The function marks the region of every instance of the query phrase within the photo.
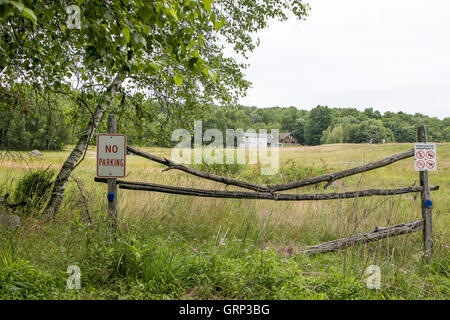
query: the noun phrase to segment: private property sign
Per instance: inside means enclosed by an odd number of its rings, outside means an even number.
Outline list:
[[[415,143],[414,151],[415,153],[415,171],[437,171],[436,166],[437,168],[436,161],[436,143]]]
[[[97,177],[115,178],[124,177],[126,170],[126,136],[123,134],[99,134],[97,137]]]

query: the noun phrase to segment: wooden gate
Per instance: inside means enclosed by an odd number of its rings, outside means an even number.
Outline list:
[[[298,201],[344,199],[374,196],[386,196],[421,192],[422,219],[387,227],[379,228],[369,232],[312,246],[301,247],[299,252],[308,253],[320,253],[334,251],[360,243],[364,243],[395,236],[423,230],[424,250],[424,257],[428,262],[432,255],[433,248],[432,231],[432,204],[429,191],[438,190],[440,186],[429,186],[428,171],[419,172],[420,185],[393,189],[372,189],[335,193],[289,194],[278,192],[325,182],[324,190],[333,182],[347,177],[383,167],[404,159],[414,157],[414,149],[409,150],[386,158],[382,160],[355,167],[302,180],[283,184],[263,186],[227,177],[204,172],[167,159],[156,156],[129,146],[127,146],[127,151],[150,160],[168,166],[163,171],[177,169],[198,177],[251,190],[251,192],[239,191],[229,191],[188,188],[143,182],[136,182],[114,179],[116,184],[122,189],[148,191],[201,197],[247,199],[259,199],[279,201]],[[418,142],[427,142],[426,126],[420,126],[418,130]],[[114,204],[109,204],[109,208],[115,208],[111,215],[111,220],[117,217],[116,209],[117,195],[113,199]],[[112,184],[111,179],[95,177],[95,181]]]

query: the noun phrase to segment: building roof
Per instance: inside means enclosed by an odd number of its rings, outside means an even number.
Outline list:
[[[280,140],[282,140],[290,136],[291,135],[293,134],[289,132],[283,132],[285,133],[280,133],[279,136]]]

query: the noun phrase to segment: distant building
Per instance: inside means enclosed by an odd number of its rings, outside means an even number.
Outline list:
[[[265,147],[269,146],[272,141],[272,135],[270,134],[264,133],[246,132],[244,133],[243,142],[239,143],[239,147],[244,147],[248,148],[255,147]]]
[[[298,140],[294,137],[292,133],[288,132],[284,133],[280,133],[279,135],[280,141],[278,141],[284,145],[289,145],[298,144]]]

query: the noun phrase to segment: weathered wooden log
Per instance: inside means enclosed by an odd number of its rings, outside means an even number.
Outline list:
[[[230,191],[208,190],[176,187],[152,184],[154,185],[141,185],[121,183],[118,188],[124,189],[148,191],[204,197],[223,198],[246,199],[261,199],[281,201],[296,201],[319,200],[328,200],[353,198],[380,195],[378,196],[396,195],[421,191],[421,187],[412,187],[396,189],[373,189],[340,193],[305,194],[284,194],[261,192],[248,192]],[[431,190],[435,190],[439,187],[435,187]]]
[[[117,204],[118,200],[117,189],[117,178],[107,178],[108,190],[108,194],[114,194],[114,199],[108,201],[108,208],[109,240],[111,244],[116,238],[117,236]],[[108,133],[113,134],[117,133],[116,116],[113,114],[108,114],[107,125]]]
[[[267,187],[273,192],[287,190],[305,186],[327,181],[328,183],[324,186],[326,187],[334,181],[346,177],[386,166],[400,160],[410,157],[414,156],[414,149],[413,149],[388,157],[382,160],[370,163],[360,166],[332,173],[322,175],[294,182],[269,186]]]
[[[127,145],[127,150],[132,153],[162,164],[168,166],[168,168],[164,170],[171,169],[177,169],[196,176],[223,183],[229,185],[233,185],[260,192],[274,192],[292,189],[324,182],[328,182],[325,186],[326,189],[333,181],[349,176],[376,169],[406,158],[414,156],[414,149],[409,150],[386,158],[382,160],[349,169],[344,170],[318,176],[294,182],[269,186],[265,187],[247,182],[238,180],[231,178],[208,173],[192,168],[183,165],[172,161],[168,159],[159,157],[134,148]]]
[[[407,193],[420,192],[422,187],[410,187],[394,189],[374,189],[337,193],[305,194],[285,194],[265,192],[250,192],[232,191],[210,190],[201,189],[170,186],[151,183],[136,182],[132,182],[121,180],[117,180],[120,189],[124,189],[148,191],[185,195],[220,198],[251,199],[262,199],[284,201],[326,200],[351,198],[371,196],[397,195]],[[95,181],[106,183],[107,179],[95,177]],[[437,190],[440,186],[433,186],[429,190]]]
[[[140,156],[155,162],[168,166],[165,170],[170,169],[175,169],[183,171],[192,175],[211,180],[222,183],[228,185],[233,185],[247,189],[257,191],[264,191],[269,192],[269,189],[266,187],[242,181],[227,177],[217,175],[198,170],[173,161],[166,158],[162,158],[131,147],[127,145],[127,150],[132,153]]]
[[[298,253],[311,254],[323,253],[336,251],[347,247],[391,237],[423,230],[424,226],[424,221],[421,219],[411,222],[404,223],[389,227],[377,228],[373,231],[358,235],[356,235],[346,238],[339,239],[316,245],[303,247],[299,248]]]

